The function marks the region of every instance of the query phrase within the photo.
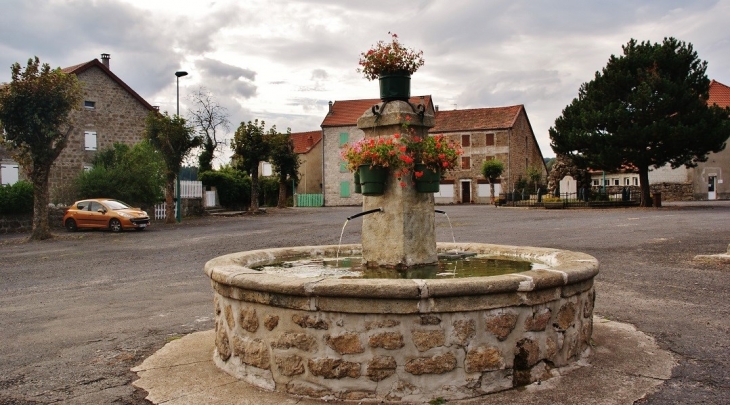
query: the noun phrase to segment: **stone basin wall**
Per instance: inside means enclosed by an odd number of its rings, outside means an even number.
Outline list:
[[[426,402],[434,398],[455,399],[474,397],[550,378],[558,368],[570,365],[587,353],[592,332],[592,316],[595,297],[593,279],[598,271],[598,262],[589,255],[558,250],[477,244],[439,244],[439,250],[452,249],[494,254],[539,262],[552,266],[549,270],[536,270],[505,276],[431,280],[292,278],[252,271],[249,267],[304,253],[334,257],[337,246],[302,247],[243,252],[213,259],[204,266],[215,291],[216,340],[215,363],[226,372],[261,388],[322,399],[355,400],[363,399]],[[359,244],[341,247],[345,254],[359,254]]]

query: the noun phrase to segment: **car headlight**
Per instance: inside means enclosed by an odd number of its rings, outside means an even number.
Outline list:
[[[134,217],[130,214],[124,212],[120,212],[119,215],[125,218],[126,218],[130,219]]]

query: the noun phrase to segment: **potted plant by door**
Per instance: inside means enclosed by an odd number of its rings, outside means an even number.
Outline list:
[[[397,34],[389,32],[391,42],[380,41],[372,48],[366,52],[361,53],[359,64],[358,73],[362,73],[367,80],[379,79],[380,97],[382,101],[401,100],[408,100],[410,96],[410,76],[418,70],[424,64],[423,52],[404,47],[399,41]]]

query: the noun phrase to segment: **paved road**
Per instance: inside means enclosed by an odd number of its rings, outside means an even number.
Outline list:
[[[143,404],[145,393],[135,390],[130,383],[136,376],[127,370],[167,342],[189,332],[212,329],[212,290],[202,270],[205,261],[223,254],[252,249],[313,244],[336,244],[346,217],[361,210],[357,207],[271,210],[266,215],[225,218],[186,219],[181,225],[154,224],[148,231],[117,234],[96,231],[61,234],[53,241],[25,243],[20,235],[0,237],[0,404]],[[443,206],[453,225],[456,241],[541,246],[577,250],[596,256],[601,263],[595,312],[611,319],[631,323],[657,339],[661,346],[675,353],[680,361],[672,376],[658,392],[640,402],[647,404],[727,404],[730,397],[730,265],[693,263],[693,255],[725,252],[730,241],[730,202],[679,204],[658,209],[562,210],[531,210],[482,206]],[[359,243],[360,220],[354,220],[345,228],[343,243]],[[437,216],[437,241],[450,241],[452,236],[445,216]]]

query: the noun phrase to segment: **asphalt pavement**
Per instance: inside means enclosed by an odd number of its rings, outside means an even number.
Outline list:
[[[156,223],[143,232],[112,233],[100,231],[60,232],[53,241],[25,242],[26,235],[0,235],[0,404],[144,404],[146,393],[131,386],[137,376],[129,370],[169,342],[188,334],[213,329],[212,289],[202,269],[207,260],[227,253],[262,248],[337,243],[346,217],[360,211],[360,207],[269,209],[267,214],[254,216],[185,218],[181,224],[167,225]],[[551,247],[586,252],[600,260],[595,315],[631,325],[655,339],[660,347],[673,353],[678,361],[669,380],[663,382],[656,392],[638,402],[642,404],[730,404],[730,264],[694,261],[694,255],[726,253],[730,237],[730,201],[669,204],[659,208],[542,210],[472,205],[438,206],[447,213],[457,242],[477,242]],[[360,221],[352,220],[344,230],[343,243],[359,243]],[[453,238],[446,217],[437,214],[437,240],[447,242]]]

